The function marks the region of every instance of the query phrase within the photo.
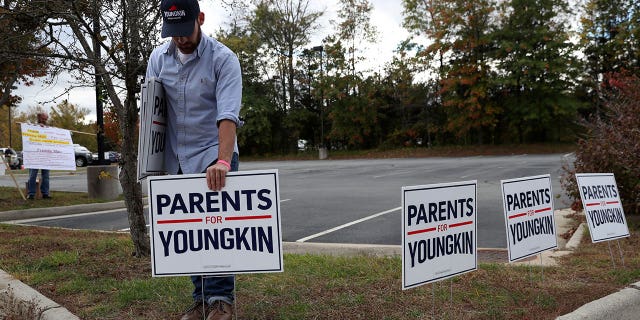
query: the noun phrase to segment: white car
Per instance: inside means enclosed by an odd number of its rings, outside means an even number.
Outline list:
[[[5,157],[5,159],[12,170],[13,169],[19,169],[20,167],[20,161],[16,152],[11,148],[0,148],[1,155]]]
[[[86,166],[90,163],[92,162],[92,153],[85,147],[78,144],[74,144],[75,160],[77,168],[78,167],[82,167]]]

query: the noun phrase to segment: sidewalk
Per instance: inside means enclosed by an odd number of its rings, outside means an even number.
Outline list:
[[[556,318],[560,320],[593,319],[611,319],[616,320],[637,319],[640,312],[640,281],[615,293],[587,304],[571,313]],[[74,320],[79,318],[64,308],[0,269],[0,306],[7,305],[10,290],[14,299],[24,308],[34,304],[37,310],[41,311],[39,319],[46,320]],[[397,256],[401,255],[401,245],[382,245],[315,243],[283,242],[283,249],[285,253],[303,254],[348,255]],[[125,207],[123,201],[116,201],[107,203],[27,210],[0,212],[0,223],[13,220],[76,214],[121,208]],[[568,242],[559,237],[558,249],[547,251],[540,255],[519,261],[513,264],[555,265],[555,258],[568,254],[578,246],[583,236],[586,225],[581,224]],[[478,258],[479,262],[507,263],[507,249],[493,249],[478,248]],[[565,210],[556,210],[555,215],[558,235],[564,233],[570,226],[570,219],[566,216],[572,212]],[[4,318],[1,312],[4,308],[0,307],[0,319]]]

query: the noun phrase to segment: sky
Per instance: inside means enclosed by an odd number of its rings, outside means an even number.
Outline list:
[[[409,34],[401,25],[402,21],[402,7],[401,0],[369,0],[373,7],[370,22],[376,26],[378,33],[378,43],[369,45],[368,56],[377,58],[368,58],[374,63],[371,67],[382,66],[387,62],[391,61],[393,53],[399,42],[407,38]],[[68,94],[60,96],[68,85],[69,75],[61,75],[56,84],[51,86],[42,83],[36,79],[35,85],[30,87],[20,86],[14,93],[24,98],[18,106],[18,111],[25,111],[31,106],[43,105],[47,110],[66,99],[71,103],[83,108],[89,109],[90,113],[86,120],[94,122],[96,117],[95,102],[95,90],[91,87],[74,89]],[[320,45],[322,38],[332,32],[329,19],[336,19],[337,0],[309,0],[314,9],[325,10],[325,14],[320,20],[321,26],[316,34],[312,35],[310,46]],[[205,13],[205,22],[202,30],[207,34],[214,34],[224,22],[228,13],[215,5],[216,1],[200,1],[201,11]],[[54,102],[49,102],[57,97]]]

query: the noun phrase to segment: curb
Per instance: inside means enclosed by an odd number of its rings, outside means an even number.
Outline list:
[[[22,282],[14,278],[2,270],[0,270],[0,301],[15,301],[15,305],[21,315],[29,316],[30,310],[37,314],[39,320],[81,320],[64,307],[51,300]]]
[[[606,319],[627,320],[631,320],[638,319],[638,314],[640,314],[640,282],[636,282],[628,287],[606,296],[602,298],[588,303],[568,314],[556,318],[556,320],[575,320],[579,319],[588,320]]]
[[[587,227],[585,223],[583,221],[574,232],[572,236],[568,242],[566,243],[565,248],[566,250],[570,250],[572,251],[578,248],[580,244],[585,233]]]
[[[74,205],[61,207],[45,208],[39,208],[19,210],[4,211],[0,212],[0,222],[16,220],[50,217],[62,215],[75,214],[118,209],[122,209],[126,208],[124,200],[116,201],[100,203],[84,204]],[[146,196],[143,200],[143,205],[147,205],[147,199]]]
[[[16,210],[0,212],[0,222],[13,220],[37,218],[58,216],[62,214],[73,214],[116,209],[124,208],[124,201],[111,202],[90,204],[84,204],[61,207],[49,208],[39,208],[24,210]]]

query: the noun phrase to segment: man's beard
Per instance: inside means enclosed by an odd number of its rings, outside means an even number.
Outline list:
[[[201,30],[198,24],[196,26],[198,29],[197,33],[196,42],[195,43],[190,40],[182,44],[178,44],[176,41],[176,45],[181,52],[185,54],[190,54],[194,52],[198,45],[201,35]]]

